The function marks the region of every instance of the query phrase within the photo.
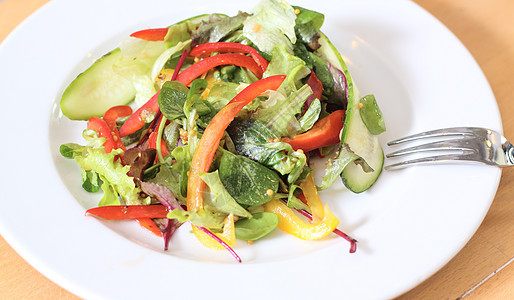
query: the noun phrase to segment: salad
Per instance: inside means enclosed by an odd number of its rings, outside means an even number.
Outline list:
[[[301,239],[316,240],[334,233],[351,242],[350,252],[356,252],[356,240],[336,228],[340,221],[322,201],[317,192],[328,188],[337,180],[341,180],[350,191],[360,193],[372,186],[382,172],[383,154],[377,135],[385,131],[384,120],[373,94],[361,97],[340,54],[321,30],[324,19],[323,14],[278,0],[262,0],[250,13],[240,12],[234,16],[215,13],[193,17],[167,27],[146,29],[133,33],[74,79],[64,92],[60,104],[63,114],[70,119],[88,121],[83,134],[85,145],[69,143],[60,146],[61,155],[75,161],[81,169],[83,188],[90,193],[104,192],[97,206],[87,213],[106,220],[134,219],[143,227],[163,238],[166,250],[174,233],[185,223],[190,223],[195,237],[206,247],[228,250],[241,262],[233,248],[237,240],[256,241],[278,228]],[[318,157],[329,157],[321,182],[315,183],[311,162]]]

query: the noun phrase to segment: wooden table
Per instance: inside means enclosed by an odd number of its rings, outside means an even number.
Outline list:
[[[514,299],[514,262],[514,198],[514,168],[504,169],[498,191],[490,210],[481,226],[462,251],[437,273],[417,287],[398,298],[401,299]],[[441,21],[462,41],[480,65],[491,85],[498,102],[503,122],[504,134],[512,140],[514,135],[514,92],[514,1],[510,0],[414,0]],[[0,237],[0,299],[22,299],[37,298],[60,299],[76,299],[77,297],[50,281],[29,265]],[[23,20],[48,0],[0,0],[0,42]]]

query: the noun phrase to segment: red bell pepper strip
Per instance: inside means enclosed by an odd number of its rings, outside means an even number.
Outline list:
[[[149,144],[149,148],[156,149],[157,149],[157,131],[156,133],[155,131],[151,133],[148,140]],[[169,152],[165,142],[162,139],[161,142],[161,148],[162,156],[164,157],[170,154],[170,152]]]
[[[268,62],[265,58],[261,56],[257,50],[250,46],[238,43],[228,42],[217,42],[215,43],[209,43],[201,44],[192,49],[189,55],[195,57],[205,58],[209,56],[215,52],[224,53],[229,52],[250,54],[264,72],[267,68]]]
[[[315,123],[311,129],[301,134],[294,136],[292,139],[288,138],[283,138],[282,141],[289,144],[296,150],[301,149],[306,152],[312,151],[312,150],[336,144],[340,142],[340,132],[343,127],[343,117],[345,113],[345,110],[338,110],[331,113],[331,114]]]
[[[128,116],[132,114],[132,107],[123,105],[121,106],[116,106],[111,108],[104,114],[103,118],[110,128],[115,142],[115,148],[119,148],[125,150],[127,150],[122,142],[117,126],[116,121],[118,118],[122,118]]]
[[[136,219],[140,226],[150,231],[154,234],[159,237],[163,237],[163,233],[162,232],[158,227],[152,220],[151,218],[138,218],[140,219]]]
[[[168,28],[156,28],[154,29],[147,29],[138,31],[131,34],[130,36],[148,41],[163,41],[168,32]]]
[[[251,84],[234,97],[228,104],[215,115],[205,130],[198,144],[192,159],[188,181],[187,196],[187,210],[192,211],[203,207],[203,193],[205,186],[205,182],[200,178],[199,174],[208,171],[220,141],[227,127],[244,106],[266,91],[271,90],[276,90],[285,79],[286,75],[278,75],[265,78],[257,81]]]
[[[112,131],[110,127],[106,122],[106,121],[100,118],[96,117],[91,117],[87,124],[87,129],[91,129],[97,132],[98,136],[105,138],[104,149],[105,153],[110,153],[113,149],[117,149],[117,143],[113,135]]]
[[[154,116],[159,108],[158,101],[158,96],[160,91],[156,92],[145,104],[135,111],[129,119],[120,127],[119,132],[121,137],[123,137],[133,133],[142,128],[150,116]]]
[[[260,66],[256,63],[254,59],[248,56],[242,54],[230,53],[221,54],[205,58],[192,65],[183,71],[177,76],[177,80],[185,84],[185,85],[189,85],[192,81],[209,70],[215,67],[225,65],[234,65],[247,68],[255,74],[258,78],[262,78],[263,72]]]
[[[322,93],[323,91],[323,87],[322,83],[317,77],[314,71],[311,71],[311,74],[307,82],[307,83],[311,88],[313,92],[313,94],[309,96],[305,102],[303,110],[302,114],[303,113],[305,113],[310,106],[313,101],[317,98],[317,99],[321,100]]]
[[[118,106],[115,106],[106,111],[106,112],[103,117],[103,118],[111,128],[116,128],[116,120],[119,118],[130,116],[133,112],[131,107],[127,105],[122,105]]]
[[[103,219],[110,220],[138,219],[145,218],[166,218],[169,209],[162,205],[116,205],[114,206],[103,206],[90,209],[86,210],[86,214],[90,214]]]
[[[122,126],[119,131],[121,137],[131,134],[142,128],[145,124],[147,119],[151,115],[155,116],[159,110],[158,99],[159,91],[155,94],[128,119]],[[171,79],[173,82],[177,78],[180,67],[184,62],[187,56],[188,51],[185,49],[180,58],[174,73]]]

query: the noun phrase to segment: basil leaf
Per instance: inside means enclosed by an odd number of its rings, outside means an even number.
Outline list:
[[[300,176],[304,173],[304,167],[306,163],[306,158],[305,154],[294,150],[288,143],[282,142],[272,142],[279,139],[262,121],[251,119],[248,120],[234,120],[228,130],[229,134],[233,140],[238,154],[243,155],[249,158],[277,171],[282,175],[288,174],[288,183],[291,184],[297,181]]]
[[[295,32],[298,38],[302,40],[305,43],[310,43],[311,41],[316,35],[320,29],[324,21],[324,15],[318,12],[306,9],[302,7],[296,6],[292,6],[300,12],[296,17],[295,24]]]
[[[225,150],[221,159],[219,169],[219,174],[221,181],[231,196],[240,204],[254,206],[261,205],[271,200],[273,195],[277,192],[279,184],[279,177],[275,172],[260,164],[246,157],[233,154]]]
[[[273,231],[277,227],[279,220],[277,215],[273,213],[263,212],[253,213],[253,218],[249,219],[242,219],[235,222],[235,232],[236,238],[244,240],[255,240],[259,239]]]
[[[204,181],[209,188],[210,192],[210,197],[204,197],[204,204],[209,206],[215,209],[216,211],[227,214],[234,214],[234,215],[246,218],[251,218],[252,216],[249,212],[239,205],[226,189],[222,183],[220,179],[218,169],[214,172],[210,173],[204,173],[200,174],[201,179]]]
[[[163,85],[159,94],[158,99],[159,106],[160,110],[166,119],[171,120],[179,119],[185,117],[184,109],[184,105],[186,101],[188,93],[187,87],[183,84],[177,81],[166,81]]]

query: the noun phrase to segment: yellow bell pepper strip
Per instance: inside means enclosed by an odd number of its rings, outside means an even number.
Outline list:
[[[351,246],[350,247],[350,253],[355,253],[357,249],[357,245],[358,241],[340,230],[336,228],[337,229],[334,229],[333,233],[343,238],[349,242],[350,242]],[[306,217],[310,220],[312,220],[312,215],[308,212],[302,209],[298,209],[297,211]]]
[[[193,226],[193,230],[197,230],[196,234],[200,238],[204,238],[203,233],[209,240],[199,240],[209,244],[214,242],[215,240],[217,244],[222,246],[231,253],[236,260],[240,263],[242,262],[241,258],[237,254],[225,241],[225,240],[221,238],[204,227],[199,227]],[[232,227],[225,230],[224,228],[224,235],[225,231],[235,240],[234,220],[232,219],[228,221],[230,222]],[[226,224],[224,227],[231,225]],[[234,215],[230,214],[229,217]]]
[[[324,208],[324,216],[322,220],[315,224],[310,224],[303,221],[297,216],[295,214],[293,210],[277,199],[273,199],[265,204],[264,205],[264,211],[275,213],[279,218],[279,222],[277,227],[283,231],[305,240],[315,240],[324,237],[334,231],[334,230],[340,222],[329,209],[326,204]]]
[[[225,65],[234,65],[247,68],[255,74],[258,78],[262,78],[263,74],[262,68],[260,67],[252,57],[247,56],[243,54],[231,53],[223,53],[203,59],[185,69],[177,76],[177,80],[185,84],[186,86],[190,84],[193,80],[215,67]]]
[[[205,183],[198,174],[207,172],[210,166],[221,139],[227,127],[241,110],[244,106],[268,90],[277,90],[287,76],[283,75],[278,75],[265,78],[252,83],[237,95],[221,110],[215,115],[204,131],[193,156],[190,168],[187,186],[187,211],[197,211],[202,209],[203,205],[203,194],[205,187]],[[199,237],[200,242],[205,241],[200,235]],[[199,231],[193,226],[196,235]],[[234,228],[228,227],[232,233]],[[227,240],[228,244],[233,241]]]
[[[225,219],[223,228],[223,232],[220,234],[216,234],[220,239],[228,245],[234,245],[236,240],[235,235],[235,229],[234,218],[233,214],[229,214]],[[217,249],[222,249],[225,247],[217,241],[208,233],[196,226],[193,226],[193,231],[202,244],[210,248]]]
[[[316,186],[313,179],[310,173],[305,180],[298,185],[302,188],[304,197],[312,213],[312,223],[314,224],[319,223],[323,219],[324,215],[324,210],[322,202],[319,197]]]
[[[229,52],[250,54],[253,59],[254,59],[264,72],[266,70],[269,63],[265,58],[261,56],[257,50],[250,46],[243,44],[231,42],[217,42],[213,43],[207,43],[201,44],[193,48],[190,53],[190,56],[196,57],[205,58],[209,56],[214,52],[223,53]]]

